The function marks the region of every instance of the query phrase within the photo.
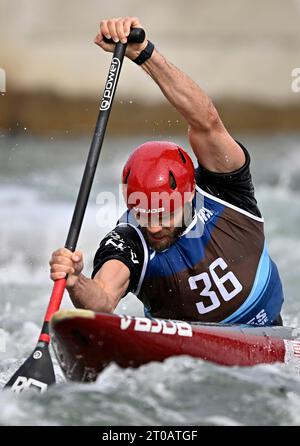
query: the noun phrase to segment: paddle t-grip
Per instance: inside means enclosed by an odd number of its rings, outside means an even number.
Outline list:
[[[140,28],[132,28],[128,37],[127,38],[127,43],[142,43],[145,39],[145,33],[144,29]],[[112,40],[114,39],[107,39],[105,36],[104,39],[105,43],[117,43]]]

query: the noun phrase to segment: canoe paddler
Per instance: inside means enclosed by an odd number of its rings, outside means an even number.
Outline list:
[[[83,254],[78,251],[73,253],[63,248],[54,252],[50,261],[52,279],[56,280],[67,276],[67,288],[75,307],[104,312],[112,312],[123,297],[129,292],[133,292],[144,305],[146,316],[194,321],[266,325],[282,325],[280,313],[283,302],[282,285],[276,265],[269,255],[264,234],[264,222],[256,201],[250,171],[250,156],[246,148],[229,134],[210,98],[194,81],[167,60],[146,37],[142,44],[127,44],[126,56],[139,66],[152,78],[168,101],[172,104],[187,122],[189,142],[197,160],[196,168],[185,149],[174,143],[163,141],[149,141],[134,149],[123,169],[122,181],[124,195],[128,209],[120,218],[115,228],[104,237],[95,255],[92,277],[88,278],[83,273]],[[140,19],[133,17],[102,20],[95,42],[102,50],[112,52],[115,44],[105,43],[104,37],[125,43],[131,27],[141,27]]]

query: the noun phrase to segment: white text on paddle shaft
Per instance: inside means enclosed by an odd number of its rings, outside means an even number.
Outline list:
[[[189,337],[193,337],[192,329],[191,325],[186,322],[166,320],[155,319],[151,319],[138,317],[124,316],[120,315],[121,321],[120,326],[122,330],[126,330],[133,327],[134,331],[144,332],[159,333],[171,335],[175,335],[176,334],[180,336]]]
[[[102,111],[108,110],[110,106],[113,96],[120,67],[120,63],[119,59],[115,58],[113,58],[111,64],[107,81],[105,87],[100,109]]]

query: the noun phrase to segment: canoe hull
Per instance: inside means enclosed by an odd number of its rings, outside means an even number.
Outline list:
[[[100,313],[84,310],[63,310],[56,313],[51,321],[52,344],[59,363],[67,379],[84,382],[94,381],[104,368],[113,361],[122,367],[138,367],[152,361],[162,361],[172,356],[187,355],[218,364],[228,366],[252,366],[257,364],[281,362],[300,361],[300,350],[299,333],[297,329],[282,327],[261,327],[199,323],[191,324],[186,322],[143,318]]]

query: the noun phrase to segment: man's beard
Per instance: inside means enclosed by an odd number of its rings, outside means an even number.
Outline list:
[[[161,231],[152,235],[147,231],[147,227],[141,227],[141,230],[144,236],[146,243],[150,247],[154,250],[159,252],[163,251],[167,249],[175,243],[179,237],[185,230],[192,220],[193,216],[193,207],[191,203],[187,203],[185,206],[185,213],[182,217],[182,222],[180,226],[177,226],[171,229],[167,227],[162,227]]]
[[[151,237],[146,227],[142,227],[141,230],[144,236],[147,245],[156,251],[162,251],[167,249],[176,242],[176,241],[185,228],[180,227],[176,227],[171,230],[168,228],[162,228],[162,230]],[[164,237],[162,240],[155,240],[155,238],[161,238]]]

